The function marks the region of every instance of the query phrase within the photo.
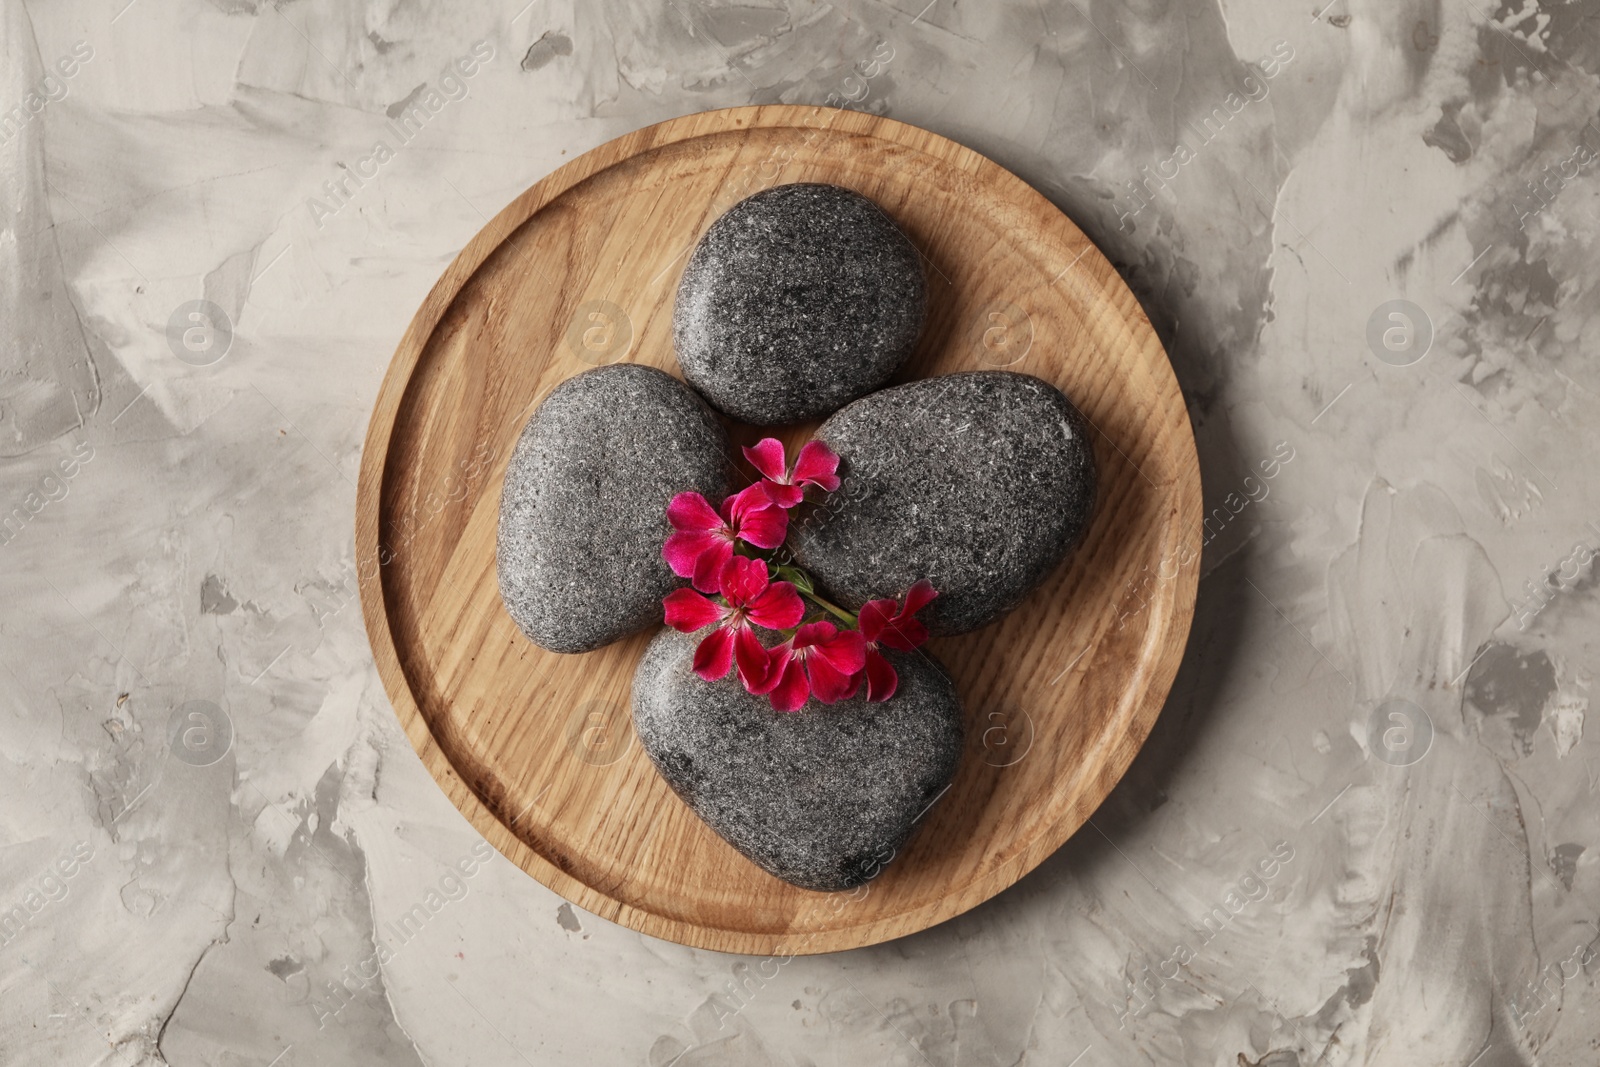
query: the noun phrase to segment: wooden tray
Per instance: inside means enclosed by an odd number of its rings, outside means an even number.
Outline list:
[[[1199,468],[1183,399],[1162,348],[1134,296],[1074,224],[1013,174],[954,142],[885,118],[815,107],[764,106],[718,111],[672,120],[624,136],[571,161],[515,199],[453,261],[415,316],[385,377],[366,438],[357,499],[356,547],[363,613],[377,665],[407,736],[446,794],[495,848],[581,908],[642,932],[693,946],[743,953],[813,953],[862,946],[909,934],[964,912],[1012,884],[1077,831],[1122,775],[1150,730],[1175,674],[1193,613],[1202,525]],[[1052,380],[1096,425],[1101,494],[1086,542],[1015,614],[983,631],[929,645],[950,669],[967,708],[969,745],[955,782],[886,873],[853,895],[798,890],[760,871],[709,831],[660,779],[631,733],[630,680],[649,633],[582,656],[549,654],[523,639],[497,598],[494,541],[504,467],[527,416],[556,383],[597,363],[626,359],[678,373],[670,336],[671,307],[686,254],[713,219],[746,194],[788,181],[831,181],[876,199],[927,257],[930,316],[921,347],[896,380],[1004,366]],[[763,434],[730,424],[736,445]],[[791,444],[810,436],[809,425],[784,435]]]

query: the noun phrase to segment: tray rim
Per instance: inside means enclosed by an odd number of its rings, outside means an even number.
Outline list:
[[[802,116],[830,115],[825,129],[879,139],[923,154],[931,143],[948,164],[975,174],[987,171],[1013,187],[1017,198],[1041,203],[1084,238],[1089,256],[1105,257],[1068,216],[1019,176],[959,142],[892,118],[814,105],[746,105],[671,118],[618,136],[569,160],[516,196],[472,237],[441,274],[413,316],[385,372],[365,433],[358,477],[355,516],[355,557],[363,619],[374,661],[397,720],[430,775],[467,822],[515,865],[569,902],[633,930],[691,947],[746,954],[810,955],[873,945],[924,930],[971,910],[1009,888],[1077,833],[1120,781],[1142,747],[1167,699],[1188,641],[1198,589],[1199,566],[1181,566],[1162,605],[1153,605],[1151,627],[1140,658],[1138,708],[1101,769],[1108,783],[1095,800],[1066,806],[1047,832],[954,893],[917,907],[853,924],[817,930],[755,931],[682,921],[620,901],[565,872],[507,828],[460,775],[437,743],[410,687],[389,624],[383,586],[383,550],[379,543],[382,493],[397,416],[429,340],[465,285],[522,224],[581,182],[631,158],[666,145],[742,129],[801,127]],[[1186,409],[1173,431],[1179,475],[1161,487],[1165,501],[1189,495],[1193,520],[1181,523],[1177,547],[1199,561],[1203,505],[1193,428]],[[1130,308],[1128,328],[1152,341],[1162,357],[1150,372],[1182,398],[1171,363],[1142,306],[1113,267],[1107,284],[1123,290]],[[370,571],[361,561],[377,561]]]

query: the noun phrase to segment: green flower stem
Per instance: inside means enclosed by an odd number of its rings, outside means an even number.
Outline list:
[[[848,612],[817,594],[811,577],[801,568],[790,565],[780,565],[775,568],[778,579],[790,582],[801,595],[843,622],[847,627],[854,628],[858,625],[857,616]]]
[[[788,581],[804,594],[813,591],[814,586],[806,572],[800,568],[790,565],[779,565],[776,569],[778,579]]]
[[[813,591],[803,591],[803,595],[838,618],[851,628],[855,628],[858,622],[857,616],[848,612],[818,595]]]

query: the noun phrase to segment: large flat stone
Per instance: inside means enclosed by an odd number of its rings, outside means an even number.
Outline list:
[[[695,249],[681,279],[674,311],[674,344],[687,381],[719,409],[740,420],[763,426],[824,416],[885,382],[915,348],[925,315],[925,282],[916,248],[876,204],[857,193],[830,185],[798,182],[762,191],[736,204],[713,223]]]
[[[661,547],[670,530],[664,511],[677,492],[697,490],[716,503],[727,493],[730,469],[725,432],[708,407],[682,382],[656,369],[632,364],[617,364],[583,372],[558,385],[533,413],[519,438],[506,472],[497,537],[497,569],[502,602],[527,638],[552,652],[589,652],[662,620],[661,599],[682,583],[662,560]]]
[[[858,886],[878,874],[903,847],[914,827],[954,777],[963,742],[962,707],[943,667],[924,654],[886,653],[899,673],[899,691],[887,702],[869,703],[859,696],[830,706],[812,700],[796,713],[774,712],[767,698],[750,694],[733,678],[707,683],[692,672],[691,661],[700,636],[664,629],[651,643],[636,670],[633,685],[633,720],[636,734],[661,775],[702,820],[748,858],[776,877],[807,889],[834,891]]]
[[[797,559],[834,597],[854,610],[870,598],[899,597],[918,579],[928,578],[940,594],[920,615],[934,633],[956,634],[982,627],[1015,608],[1050,574],[1083,535],[1095,500],[1095,468],[1087,421],[1057,388],[1031,375],[986,370],[924,379],[864,396],[829,418],[816,435],[840,455],[841,491],[798,513],[788,541]]]

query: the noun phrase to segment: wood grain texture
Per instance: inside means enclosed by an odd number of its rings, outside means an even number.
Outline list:
[[[1072,836],[1112,789],[1149,733],[1176,672],[1193,612],[1201,534],[1200,474],[1184,402],[1162,348],[1137,302],[1106,260],[1056,207],[1003,168],[944,138],[880,117],[811,107],[737,107],[673,120],[626,135],[570,162],[511,202],[457,256],[415,315],[384,380],[366,438],[358,492],[356,541],[363,613],[377,665],[407,737],[448,796],[495,848],[581,908],[645,933],[694,946],[741,953],[816,953],[872,944],[920,930],[965,911],[1009,886]],[[798,890],[762,872],[709,831],[658,777],[630,730],[630,677],[650,633],[583,656],[549,654],[522,638],[497,598],[494,543],[503,469],[530,411],[557,383],[597,362],[623,358],[678,373],[669,332],[673,297],[688,252],[711,221],[744,195],[787,181],[828,181],[876,199],[925,255],[930,315],[920,348],[895,380],[1004,365],[1054,382],[1095,425],[1101,494],[1085,542],[1017,612],[982,631],[929,645],[950,670],[967,709],[969,744],[956,780],[885,874],[853,895]],[[735,450],[763,432],[730,424]],[[810,435],[809,424],[783,434],[792,445]]]

